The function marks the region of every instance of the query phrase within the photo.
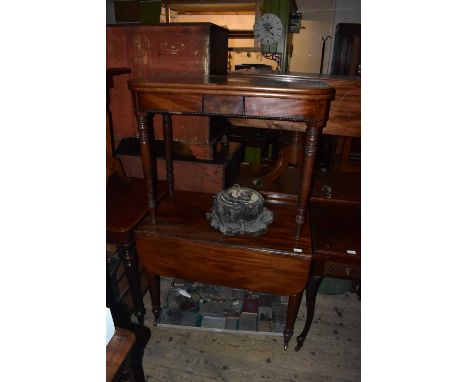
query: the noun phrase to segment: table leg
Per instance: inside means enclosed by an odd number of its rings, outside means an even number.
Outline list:
[[[173,162],[172,151],[173,134],[172,127],[172,120],[170,114],[165,113],[163,116],[163,133],[165,145],[166,170],[166,177],[168,185],[169,191],[169,195],[173,197],[174,187]]]
[[[133,312],[137,319],[140,325],[143,325],[146,310],[144,306],[139,274],[138,263],[136,254],[135,243],[133,242],[124,246],[119,246],[118,250],[119,252],[119,257],[123,264],[131,293],[134,307]]]
[[[149,130],[148,121],[148,113],[137,113],[137,121],[140,143],[140,152],[147,191],[147,199],[151,217],[152,223],[156,224],[156,210],[157,206],[156,193],[157,168],[152,161],[151,148],[151,139],[152,135]]]
[[[147,271],[147,275],[148,287],[152,303],[152,310],[154,317],[154,321],[153,325],[156,326],[161,312],[160,295],[160,276]]]
[[[289,342],[293,334],[294,330],[294,324],[296,320],[303,293],[303,290],[299,293],[290,295],[289,297],[288,304],[287,312],[286,325],[283,333],[284,339],[284,350],[287,350]]]
[[[296,217],[296,239],[300,238],[305,220],[307,208],[309,200],[315,158],[318,138],[321,133],[322,128],[314,126],[308,121],[305,139],[304,158],[301,183],[298,199],[298,211]]]
[[[298,351],[301,349],[309,331],[314,315],[316,298],[317,292],[321,282],[324,278],[321,276],[311,276],[309,280],[306,292],[307,316],[305,325],[303,330],[297,338],[297,344],[294,351]]]

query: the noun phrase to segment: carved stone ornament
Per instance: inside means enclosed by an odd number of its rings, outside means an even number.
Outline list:
[[[206,217],[210,221],[211,227],[218,230],[227,236],[234,236],[242,234],[247,234],[256,236],[266,233],[268,224],[273,223],[274,217],[273,212],[263,206],[264,202],[263,196],[258,192],[252,189],[242,187],[238,185],[234,186],[220,192],[214,196],[213,206],[210,211],[206,213]]]

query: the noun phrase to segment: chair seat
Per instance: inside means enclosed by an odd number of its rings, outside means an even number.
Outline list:
[[[131,178],[128,183],[123,182],[116,178],[111,178],[108,183],[106,197],[106,230],[107,242],[116,245],[126,245],[134,240],[133,231],[136,225],[145,217],[149,210],[147,203],[145,179]],[[166,182],[158,182],[157,191],[158,189],[158,201],[167,191],[167,187]]]

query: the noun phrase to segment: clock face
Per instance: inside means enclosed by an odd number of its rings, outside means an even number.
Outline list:
[[[277,43],[280,39],[283,33],[283,27],[281,21],[277,15],[270,13],[265,13],[264,15],[257,18],[254,25],[254,35],[255,39],[266,45]]]

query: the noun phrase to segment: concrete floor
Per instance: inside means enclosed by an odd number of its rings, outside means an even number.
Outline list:
[[[194,381],[240,381],[244,382],[257,381],[286,381],[290,382],[315,381],[360,381],[360,335],[360,301],[355,294],[348,292],[340,295],[318,295],[314,320],[303,348],[298,352],[294,351],[296,337],[302,330],[306,314],[305,299],[304,297],[296,323],[294,336],[287,351],[283,350],[283,338],[264,335],[232,334],[169,328],[153,327],[149,293],[145,294],[144,301],[148,312],[145,318],[145,325],[151,329],[152,335],[145,349],[143,360],[143,366],[147,382],[163,381],[167,382]],[[170,285],[170,279],[162,279],[162,291]]]

